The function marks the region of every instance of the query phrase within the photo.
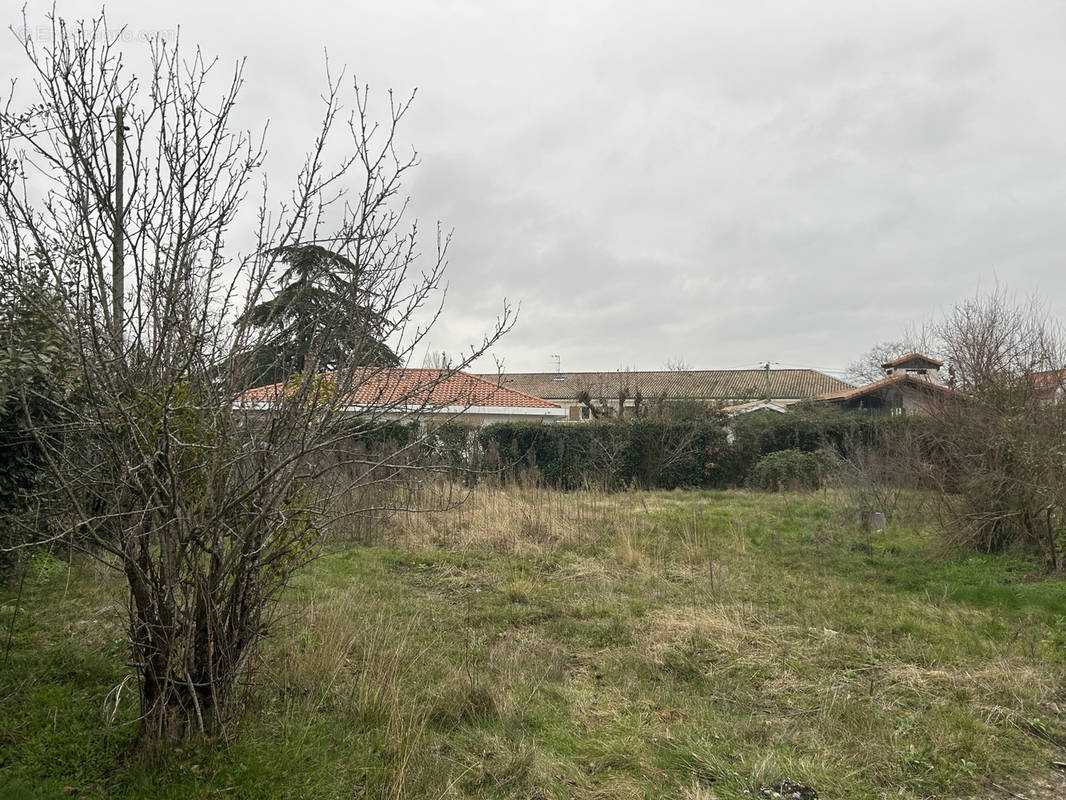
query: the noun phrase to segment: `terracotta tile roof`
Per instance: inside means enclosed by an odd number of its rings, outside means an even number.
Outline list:
[[[913,384],[921,388],[952,395],[963,396],[960,392],[929,380],[924,379],[918,376],[909,374],[896,374],[864,386],[820,395],[814,399],[826,401],[846,401],[867,395],[886,387],[896,384],[906,383]]]
[[[881,366],[885,369],[898,366],[912,360],[921,361],[935,366],[938,368],[943,366],[943,362],[919,353],[910,353],[888,362],[883,363]]]
[[[1029,379],[1034,387],[1038,388],[1059,387],[1066,383],[1066,370],[1048,370],[1030,373]]]
[[[814,397],[824,393],[854,388],[845,382],[811,369],[776,369],[770,371],[768,392],[766,371],[758,369],[743,370],[633,371],[599,372],[533,373],[481,374],[482,378],[531,395],[558,401],[571,401],[579,391],[587,390],[595,398],[617,398],[619,385],[627,388],[631,398],[638,388],[647,401],[664,395],[669,399],[692,399],[732,401],[768,395],[773,398],[798,400]]]
[[[559,409],[558,405],[511,388],[498,386],[494,383],[472,374],[441,369],[413,368],[360,368],[351,380],[353,388],[346,399],[351,405],[370,406],[391,406],[399,404],[424,409],[449,407],[522,408]],[[244,391],[238,398],[237,403],[271,403],[283,394],[285,383],[278,383]],[[337,372],[322,373],[325,379],[337,380]]]

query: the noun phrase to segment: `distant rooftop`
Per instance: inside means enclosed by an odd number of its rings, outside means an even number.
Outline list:
[[[772,369],[768,372],[761,369],[738,370],[632,371],[568,372],[483,374],[479,376],[501,386],[549,400],[572,400],[578,392],[587,391],[594,397],[617,398],[622,387],[631,399],[638,389],[646,400],[664,396],[668,399],[697,399],[715,401],[732,401],[765,397],[784,400],[800,400],[828,393],[853,389],[850,384],[812,369]]]
[[[417,368],[375,368],[360,368],[363,374],[353,380],[354,389],[346,399],[351,405],[373,407],[399,404],[427,408],[464,407],[495,408],[536,408],[551,409],[559,407],[543,398],[527,394],[468,373],[439,369]],[[237,399],[240,404],[273,403],[285,393],[285,383],[278,383],[245,390]],[[329,372],[322,374],[325,379],[332,379],[336,373]]]
[[[882,368],[887,369],[900,367],[912,364],[938,369],[943,366],[943,362],[929,357],[919,353],[911,353],[881,364]]]
[[[878,381],[859,387],[850,387],[846,389],[821,395],[816,399],[828,401],[848,401],[871,394],[891,386],[907,385],[921,388],[931,392],[954,396],[963,396],[959,392],[924,377],[903,373],[898,373],[886,377]]]

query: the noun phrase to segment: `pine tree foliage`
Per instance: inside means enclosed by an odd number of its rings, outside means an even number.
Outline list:
[[[281,287],[273,298],[258,303],[246,313],[247,323],[263,333],[253,355],[255,365],[253,383],[258,385],[281,382],[294,373],[303,370],[311,356],[323,369],[334,369],[342,362],[367,366],[397,366],[400,360],[384,339],[392,330],[388,316],[381,310],[382,300],[366,285],[360,268],[349,258],[314,243],[289,245],[272,250],[272,255],[288,266],[280,275]]]

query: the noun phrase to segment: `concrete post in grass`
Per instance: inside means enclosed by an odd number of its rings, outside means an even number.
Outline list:
[[[863,530],[867,532],[883,532],[886,528],[886,518],[884,512],[870,511],[858,511],[858,520]]]

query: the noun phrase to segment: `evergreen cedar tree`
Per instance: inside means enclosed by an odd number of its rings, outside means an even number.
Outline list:
[[[263,330],[265,337],[252,353],[255,365],[249,387],[281,382],[301,370],[312,351],[317,354],[316,362],[324,369],[333,369],[342,361],[367,366],[398,366],[401,360],[384,341],[389,328],[389,319],[375,308],[376,299],[363,283],[360,269],[346,257],[316,244],[297,244],[277,248],[271,253],[288,266],[280,277],[281,287],[275,297],[257,304],[245,313],[248,324]]]

